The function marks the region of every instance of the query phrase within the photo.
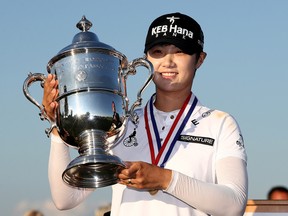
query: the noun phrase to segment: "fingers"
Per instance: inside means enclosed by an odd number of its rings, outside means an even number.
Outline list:
[[[121,171],[118,175],[118,183],[125,185],[129,187],[136,186],[136,184],[135,184],[137,180],[136,181],[136,176],[137,168],[138,166],[136,162],[125,162],[126,168],[121,170]]]
[[[119,179],[118,183],[132,187],[135,183],[135,179],[129,178],[125,179]]]
[[[55,113],[57,106],[58,108],[58,103],[55,101],[58,95],[58,81],[56,80],[56,76],[53,74],[48,74],[44,84],[44,89],[42,103],[45,108],[45,111],[47,115],[50,119],[54,121],[55,119]]]
[[[44,83],[44,88],[43,101],[42,101],[44,106],[47,107],[48,107],[53,100],[55,100],[56,95],[57,91],[56,89],[57,87],[57,81],[55,79],[55,75],[49,74],[48,75]]]
[[[145,189],[147,185],[146,184],[147,179],[141,174],[141,170],[145,169],[147,163],[143,162],[126,162],[126,168],[121,171],[118,175],[120,185],[121,184],[123,184],[127,186],[128,187],[140,189]]]
[[[171,180],[172,175],[172,171],[168,169],[161,168],[155,165],[154,165],[144,162],[138,161],[140,162],[133,162],[127,163],[126,168],[121,171],[118,175],[120,185],[121,184],[123,184],[129,187],[140,189],[149,190],[159,190],[166,189],[168,186]]]
[[[124,179],[135,178],[137,171],[141,169],[141,165],[137,162],[125,162],[126,168],[122,170],[119,174],[119,179]]]
[[[132,180],[130,179],[128,179],[127,182],[127,184],[132,184]]]
[[[57,87],[57,83],[56,76],[53,74],[48,74],[44,84],[44,91],[45,93],[49,93],[52,89]]]

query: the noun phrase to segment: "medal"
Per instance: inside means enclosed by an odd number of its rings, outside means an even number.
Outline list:
[[[155,195],[157,194],[158,190],[156,189],[152,190],[149,190],[150,195],[154,196]]]
[[[144,113],[145,125],[147,135],[149,144],[151,158],[152,164],[159,166],[158,165],[164,151],[165,150],[164,158],[161,163],[159,167],[164,167],[170,156],[178,138],[188,121],[194,110],[196,106],[198,101],[195,96],[191,106],[189,103],[192,93],[190,93],[180,110],[175,119],[162,145],[157,126],[153,111],[153,101],[151,97],[149,107],[150,120],[151,120],[154,137],[156,141],[157,147],[158,148],[154,149],[153,140],[148,119],[148,103],[145,107]],[[151,190],[148,192],[153,195],[157,194],[158,190],[157,189]],[[155,149],[159,153],[155,156]]]

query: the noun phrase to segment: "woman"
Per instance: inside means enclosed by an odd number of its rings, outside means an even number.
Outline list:
[[[246,164],[246,154],[240,129],[234,118],[225,112],[210,109],[202,105],[191,91],[195,74],[205,60],[206,54],[203,50],[204,38],[200,25],[192,18],[179,12],[161,16],[154,20],[148,30],[144,51],[148,60],[154,65],[155,75],[153,79],[157,90],[144,108],[136,111],[139,118],[139,124],[137,128],[129,121],[126,138],[136,129],[135,145],[127,145],[124,138],[112,151],[126,162],[127,167],[118,174],[119,184],[112,185],[113,189],[111,215],[138,215],[165,215],[198,216],[205,215],[238,216],[243,215],[246,206],[248,189],[248,180]],[[49,178],[52,195],[55,205],[60,209],[67,209],[75,207],[85,199],[92,191],[72,188],[64,184],[61,177],[63,172],[70,161],[69,150],[60,138],[56,129],[54,129],[51,138],[51,149],[49,161]],[[54,100],[57,96],[57,82],[54,76],[49,75],[45,81],[43,103],[46,112],[51,119],[58,105]]]

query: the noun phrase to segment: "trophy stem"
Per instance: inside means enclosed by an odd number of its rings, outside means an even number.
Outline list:
[[[103,131],[91,129],[92,130],[85,131],[80,134],[79,139],[80,139],[79,144],[79,149],[78,151],[80,155],[84,155],[99,154],[107,154],[105,150],[105,143],[107,142],[105,138],[106,135],[105,134]]]
[[[125,165],[120,158],[114,155],[109,154],[105,148],[105,133],[101,131],[91,129],[83,132],[80,136],[79,152],[79,156],[70,162],[65,171],[63,172],[62,177],[64,182],[73,187],[80,188],[97,188],[112,185],[117,183],[118,179],[117,174],[118,176],[119,171],[125,167]]]

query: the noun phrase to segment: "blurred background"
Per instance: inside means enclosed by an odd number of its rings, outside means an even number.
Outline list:
[[[242,130],[248,155],[249,187],[249,199],[266,199],[267,192],[274,185],[288,185],[288,171],[282,168],[288,164],[287,117],[288,103],[287,99],[288,33],[287,27],[288,13],[288,0],[255,0],[231,1],[227,0],[211,1],[180,0],[176,1],[158,0],[135,1],[129,0],[117,1],[107,0],[103,1],[87,0],[82,1],[68,0],[30,1],[3,0],[0,9],[0,26],[1,98],[1,125],[0,136],[2,148],[0,154],[0,203],[1,215],[19,216],[31,209],[38,209],[46,216],[93,216],[99,208],[105,208],[111,201],[111,187],[99,189],[77,208],[61,212],[55,208],[51,200],[47,174],[50,141],[44,131],[50,124],[40,121],[37,108],[24,97],[22,86],[29,72],[47,74],[46,68],[47,62],[62,49],[71,43],[73,38],[79,31],[75,26],[84,14],[93,24],[91,31],[97,34],[100,40],[126,55],[130,61],[143,55],[143,51],[146,31],[153,20],[164,13],[179,12],[192,16],[201,24],[205,37],[205,50],[208,54],[205,63],[197,73],[194,83],[193,90],[203,104],[211,108],[215,108],[231,113],[238,121]],[[128,93],[131,103],[135,101],[137,91],[148,73],[140,68],[136,75],[128,79]],[[42,88],[36,83],[30,90],[32,95],[41,102]],[[153,83],[143,95],[143,105],[154,91]]]

